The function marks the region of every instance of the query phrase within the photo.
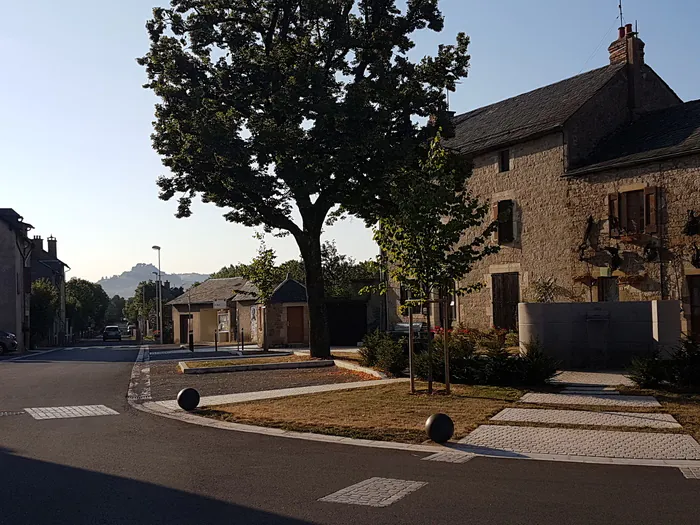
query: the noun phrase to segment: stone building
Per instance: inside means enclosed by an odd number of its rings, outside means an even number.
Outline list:
[[[677,298],[683,302],[682,329],[700,334],[700,236],[693,213],[700,211],[700,101],[683,102],[644,60],[644,43],[630,25],[620,28],[618,39],[609,46],[611,64],[533,91],[454,117],[455,136],[445,142],[474,166],[470,183],[473,193],[492,204],[492,219],[499,222],[492,241],[502,246],[499,253],[479,262],[463,284],[483,283],[482,291],[454,299],[451,319],[476,328],[517,328],[517,302],[534,301],[545,280],[556,280],[556,287],[548,286],[558,301],[627,301]],[[388,299],[400,304],[399,289]]]
[[[30,257],[33,245],[28,236],[28,231],[34,228],[25,222],[23,218],[11,208],[0,209],[0,330],[16,334],[19,350],[25,350],[29,341],[29,318],[31,283],[31,262]]]
[[[47,240],[47,245],[45,250],[43,240],[40,236],[34,236],[32,240],[33,246],[31,253],[31,283],[41,279],[45,279],[51,282],[57,289],[59,296],[59,307],[48,337],[48,344],[59,345],[64,344],[67,332],[66,319],[66,285],[65,272],[66,268],[71,268],[57,257],[57,240],[51,235]]]

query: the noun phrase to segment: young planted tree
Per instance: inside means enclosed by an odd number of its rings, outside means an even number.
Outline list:
[[[459,33],[455,45],[440,45],[435,56],[415,62],[408,58],[415,32],[426,29],[440,33],[444,24],[437,0],[238,0],[170,0],[170,8],[156,8],[147,26],[151,42],[150,51],[138,62],[146,68],[149,88],[162,100],[157,106],[153,145],[170,172],[158,180],[163,200],[179,197],[178,217],[190,216],[192,199],[199,194],[203,200],[228,209],[226,220],[280,234],[291,234],[298,244],[305,267],[309,310],[311,355],[318,357],[330,355],[324,300],[325,293],[321,259],[321,232],[330,213],[338,208],[371,221],[382,214],[395,175],[415,158],[416,148],[433,133],[425,121],[433,114],[446,121],[445,88],[454,90],[456,81],[466,75],[469,61],[467,36]]]
[[[430,142],[425,160],[420,161],[417,173],[407,172],[395,190],[402,196],[402,205],[394,209],[390,215],[382,219],[375,230],[374,237],[388,260],[390,276],[409,290],[413,299],[409,303],[426,305],[436,293],[446,297],[471,270],[474,263],[499,250],[497,246],[489,245],[488,240],[497,223],[483,224],[490,207],[470,194],[467,183],[472,169],[462,158],[441,145],[440,134]],[[455,288],[458,294],[468,293],[479,288],[479,284]],[[446,355],[446,367],[449,362]]]

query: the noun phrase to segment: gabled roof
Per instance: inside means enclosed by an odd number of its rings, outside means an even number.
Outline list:
[[[166,304],[170,305],[199,304],[210,304],[217,300],[254,300],[257,292],[257,289],[243,277],[235,277],[231,278],[209,279],[195,287],[192,287],[182,295]]]
[[[570,171],[567,175],[576,175],[618,166],[631,165],[650,161],[695,153],[700,153],[700,100],[695,100],[652,112],[643,115],[602,142],[590,158],[586,166]]]
[[[506,145],[559,128],[587,101],[622,69],[625,65],[608,65],[511,98],[454,117],[455,137],[445,141],[445,145],[455,149],[464,154],[472,154]]]
[[[280,284],[275,290],[271,296],[270,303],[307,302],[307,294],[306,287],[302,284],[295,280],[288,278]]]

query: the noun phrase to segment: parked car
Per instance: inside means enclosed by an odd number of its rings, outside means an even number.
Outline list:
[[[16,350],[18,345],[16,335],[12,333],[0,330],[0,355],[8,352],[12,352]]]
[[[122,337],[121,332],[118,326],[106,326],[103,332],[103,341],[108,341],[106,340],[113,339],[121,342]]]

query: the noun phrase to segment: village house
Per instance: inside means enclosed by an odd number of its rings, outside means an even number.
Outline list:
[[[694,215],[700,211],[700,101],[683,102],[644,60],[644,43],[629,24],[619,30],[618,38],[609,46],[610,64],[522,95],[454,117],[455,135],[445,142],[474,166],[470,184],[473,193],[492,204],[492,219],[499,222],[493,241],[501,246],[500,252],[479,262],[463,284],[483,283],[481,291],[452,299],[450,321],[477,328],[517,329],[517,303],[538,300],[537,291],[548,280],[557,301],[641,301],[671,299],[682,301],[682,330],[700,334],[700,229]],[[398,306],[406,295],[395,285],[387,301]],[[391,307],[393,323],[406,320]]]
[[[33,245],[31,253],[31,283],[41,279],[46,279],[55,286],[59,297],[58,307],[53,324],[50,329],[47,342],[52,345],[60,345],[65,344],[67,331],[66,320],[66,286],[65,269],[70,267],[57,257],[57,239],[51,235],[47,240],[46,250],[41,236],[34,236],[32,240]]]

